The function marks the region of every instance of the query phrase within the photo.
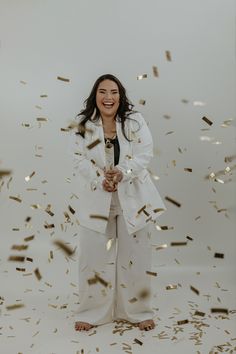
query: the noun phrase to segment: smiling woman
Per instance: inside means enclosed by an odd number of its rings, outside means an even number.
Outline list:
[[[153,313],[149,296],[144,299],[139,298],[139,294],[143,291],[147,294],[151,294],[151,281],[146,272],[151,266],[150,226],[166,208],[155,186],[151,180],[147,168],[153,155],[153,145],[151,133],[144,119],[140,113],[134,111],[132,103],[127,98],[125,89],[118,79],[112,75],[106,74],[97,79],[87,100],[85,109],[79,114],[78,130],[74,151],[78,175],[77,186],[80,202],[77,208],[79,219],[79,289],[80,303],[78,311],[78,320],[75,324],[75,330],[88,330],[95,325],[107,323],[115,319],[126,320],[135,324],[142,330],[154,329]],[[100,283],[102,274],[102,284],[107,284],[107,289],[101,294]],[[127,271],[126,265],[130,264],[131,258],[133,266]],[[130,299],[137,299],[134,304]],[[97,286],[89,286],[98,282]],[[108,242],[112,245],[107,249]],[[120,285],[125,283],[125,289]],[[92,144],[94,148],[87,148]],[[100,142],[93,145],[96,141]]]

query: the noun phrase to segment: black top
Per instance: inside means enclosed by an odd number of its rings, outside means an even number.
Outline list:
[[[105,139],[105,143],[109,140],[114,146],[114,165],[117,165],[119,163],[120,149],[118,138],[117,136],[113,139],[103,138]]]

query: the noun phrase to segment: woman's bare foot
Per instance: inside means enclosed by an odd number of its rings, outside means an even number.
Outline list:
[[[155,328],[155,324],[153,320],[147,320],[140,322],[138,325],[140,330],[145,330],[147,331]]]
[[[84,330],[87,331],[92,328],[93,328],[93,325],[89,324],[89,323],[77,321],[76,323],[75,321],[75,329],[76,331],[80,331]]]

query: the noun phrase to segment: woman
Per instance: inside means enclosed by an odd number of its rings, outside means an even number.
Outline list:
[[[79,307],[77,314],[78,320],[75,324],[75,330],[88,330],[95,325],[103,324],[116,319],[123,319],[138,325],[141,330],[149,330],[155,327],[151,305],[151,279],[150,275],[151,261],[150,227],[166,208],[146,169],[153,155],[153,145],[151,133],[144,119],[141,114],[133,110],[133,105],[127,98],[125,89],[119,80],[113,75],[107,74],[97,79],[88,98],[85,102],[85,108],[78,116],[78,131],[74,136],[72,144],[78,190],[76,191],[79,197],[77,209],[79,218]]]

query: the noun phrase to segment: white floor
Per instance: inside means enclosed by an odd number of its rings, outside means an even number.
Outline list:
[[[77,267],[76,256],[69,260],[58,250],[54,250],[54,258],[49,261],[49,249],[41,236],[40,242],[35,241],[38,246],[30,253],[35,262],[27,262],[20,264],[16,262],[7,262],[7,257],[14,252],[10,250],[10,243],[9,239],[2,243],[1,274],[0,306],[1,312],[0,335],[0,354],[45,354],[144,353],[176,354],[181,353],[195,354],[218,353],[236,353],[236,300],[235,267],[221,265],[222,259],[214,258],[210,265],[183,266],[180,261],[180,247],[175,249],[171,258],[165,256],[165,250],[156,251],[154,245],[154,254],[158,252],[161,260],[166,259],[165,263],[154,262],[152,270],[157,272],[157,277],[153,277],[154,301],[156,328],[148,332],[133,328],[127,323],[113,323],[100,326],[87,332],[75,332],[74,327],[75,314],[78,300],[76,271]],[[211,308],[228,308],[229,314],[211,313]],[[7,306],[23,302],[25,307],[7,311]],[[40,281],[35,277],[34,270],[38,267],[43,277]],[[166,285],[177,285],[176,289],[166,290]],[[27,267],[25,272],[16,271],[16,267]],[[204,312],[204,316],[194,315],[196,310]],[[190,285],[199,290],[199,295],[190,289]],[[177,324],[183,320],[189,320],[184,324]],[[143,343],[135,343],[135,338]]]

